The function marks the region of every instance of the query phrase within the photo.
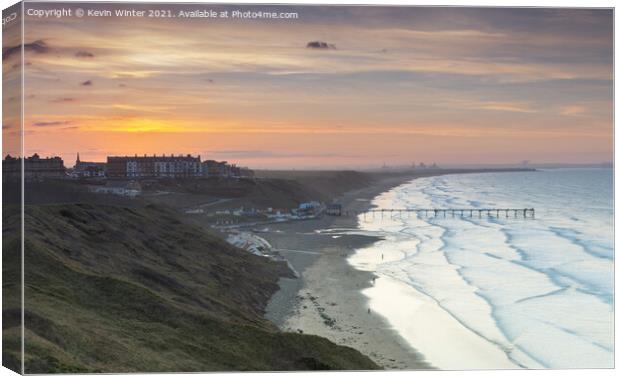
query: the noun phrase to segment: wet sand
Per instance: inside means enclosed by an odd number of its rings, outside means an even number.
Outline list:
[[[300,277],[296,279],[281,279],[280,290],[272,298],[267,308],[266,317],[286,331],[300,331],[307,334],[315,334],[329,339],[335,343],[355,348],[386,369],[425,369],[430,368],[421,354],[414,349],[380,316],[369,310],[368,299],[360,292],[373,284],[373,273],[354,269],[347,261],[347,257],[358,249],[378,241],[376,237],[315,231],[329,229],[357,230],[357,220],[356,216],[326,217],[321,219],[291,222],[268,226],[269,232],[261,233],[281,255],[285,257]],[[338,200],[350,211],[369,209],[372,198],[379,194],[412,179],[400,177],[382,181],[371,187],[357,191],[350,192]]]

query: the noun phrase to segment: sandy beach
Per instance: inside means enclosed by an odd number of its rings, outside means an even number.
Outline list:
[[[325,216],[318,219],[304,220],[257,226],[261,237],[265,238],[280,255],[284,257],[299,278],[279,280],[280,290],[270,299],[265,316],[284,331],[295,331],[322,336],[338,344],[355,348],[386,369],[428,369],[435,368],[412,343],[412,333],[425,333],[422,344],[429,338],[429,331],[444,336],[448,344],[452,335],[459,335],[463,340],[454,348],[465,356],[456,358],[448,364],[440,363],[441,368],[454,369],[463,364],[468,365],[472,368],[487,368],[485,358],[488,354],[495,355],[495,348],[489,349],[489,343],[481,343],[480,339],[461,325],[456,325],[435,302],[407,287],[407,293],[399,296],[407,298],[402,309],[401,319],[407,320],[417,315],[427,318],[445,318],[434,323],[433,329],[425,327],[430,321],[418,320],[406,323],[411,333],[399,333],[386,319],[385,310],[393,309],[393,303],[386,295],[381,306],[371,306],[370,298],[393,287],[400,291],[400,286],[385,287],[390,281],[370,271],[352,266],[351,256],[383,239],[359,230],[357,215],[339,217]],[[345,211],[359,213],[369,209],[374,198],[383,193],[417,178],[450,174],[517,171],[513,169],[456,170],[426,171],[406,176],[402,175],[377,179],[372,185],[362,189],[349,191],[338,198]],[[505,359],[505,354],[500,352],[501,361],[498,368],[513,368],[514,364]],[[450,330],[441,327],[445,324],[449,326]],[[434,352],[438,347],[430,346]]]
[[[419,369],[430,368],[421,354],[414,349],[379,315],[369,309],[368,300],[360,291],[372,285],[374,273],[354,269],[346,260],[355,250],[378,241],[376,237],[343,233],[357,228],[357,218],[353,216],[343,216],[304,221],[290,222],[269,226],[269,231],[261,234],[286,258],[301,278],[295,279],[281,279],[281,290],[273,296],[267,308],[266,316],[284,331],[300,331],[325,337],[338,344],[349,346],[359,350],[385,369]],[[375,196],[411,179],[400,177],[384,180],[368,188],[347,193],[338,201],[350,210],[366,210]]]

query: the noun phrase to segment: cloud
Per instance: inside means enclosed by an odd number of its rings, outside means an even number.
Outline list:
[[[129,71],[121,71],[111,72],[108,77],[115,78],[119,78],[126,79],[124,78],[137,79],[143,79],[153,77],[163,72],[156,70],[144,70],[137,69]]]
[[[79,58],[94,58],[95,56],[93,53],[85,51],[79,51],[75,53],[75,56]]]
[[[560,109],[560,113],[561,115],[570,116],[574,116],[581,115],[587,112],[588,109],[584,106],[578,105],[568,105],[570,106],[565,106],[561,108]]]
[[[48,127],[57,126],[68,125],[72,123],[71,121],[41,121],[39,122],[35,122],[31,125],[38,127]]]
[[[111,107],[114,108],[124,110],[140,111],[149,112],[166,112],[174,108],[166,106],[147,106],[135,105],[124,103],[122,104],[112,104]],[[105,105],[108,106],[110,105]]]
[[[527,105],[516,103],[491,102],[490,102],[486,102],[484,103],[480,103],[478,106],[479,109],[487,110],[500,111],[516,112],[525,113],[533,113],[538,111],[531,108]]]
[[[68,103],[78,101],[74,98],[58,98],[52,101],[54,103]]]
[[[228,158],[235,159],[244,159],[248,158],[257,159],[278,159],[301,158],[359,158],[363,155],[352,154],[330,153],[283,152],[276,152],[260,150],[216,150],[212,151],[206,151],[207,157],[228,159]]]
[[[518,102],[508,102],[486,101],[474,101],[452,100],[452,104],[455,108],[459,108],[471,110],[482,110],[501,111],[521,113],[534,113],[538,111],[531,107],[528,103]]]
[[[49,52],[49,48],[46,43],[42,40],[37,40],[31,43],[24,44],[23,47],[25,51],[30,51],[41,54]],[[14,54],[19,53],[21,50],[22,45],[16,45],[18,46],[8,47],[3,49],[2,58],[3,60],[8,58]]]
[[[92,86],[93,84],[91,80],[87,80],[87,81],[81,83],[81,86]]]
[[[336,49],[336,46],[333,44],[329,44],[325,42],[319,41],[312,41],[307,43],[306,48],[315,49]]]
[[[16,69],[17,68],[21,68],[21,62],[19,63],[14,64],[13,63],[12,68]],[[26,62],[22,65],[26,66],[30,66],[33,64],[29,62]]]

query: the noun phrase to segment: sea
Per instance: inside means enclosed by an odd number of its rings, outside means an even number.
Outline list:
[[[366,213],[358,217],[359,228],[366,234],[378,236],[383,240],[356,251],[348,260],[353,267],[374,272],[376,276],[374,284],[362,292],[367,296],[371,314],[381,315],[408,343],[422,354],[430,365],[442,369],[571,368],[606,368],[614,366],[614,260],[613,168],[578,168],[496,173],[458,174],[415,179],[378,196],[371,202],[376,209],[401,208],[535,208],[535,218],[515,217],[504,213],[469,217],[469,213],[434,217],[413,213]]]

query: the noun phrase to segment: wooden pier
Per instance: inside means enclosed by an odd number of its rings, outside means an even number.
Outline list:
[[[327,215],[343,215],[345,216],[356,215],[354,216],[363,215],[364,219],[368,217],[375,218],[390,218],[401,217],[405,214],[414,213],[420,217],[433,218],[482,218],[486,217],[503,218],[514,218],[535,219],[535,208],[525,208],[521,209],[509,208],[456,208],[438,209],[432,208],[428,209],[424,208],[393,208],[391,209],[371,209],[364,211],[351,211],[343,210],[339,212],[329,213]]]

